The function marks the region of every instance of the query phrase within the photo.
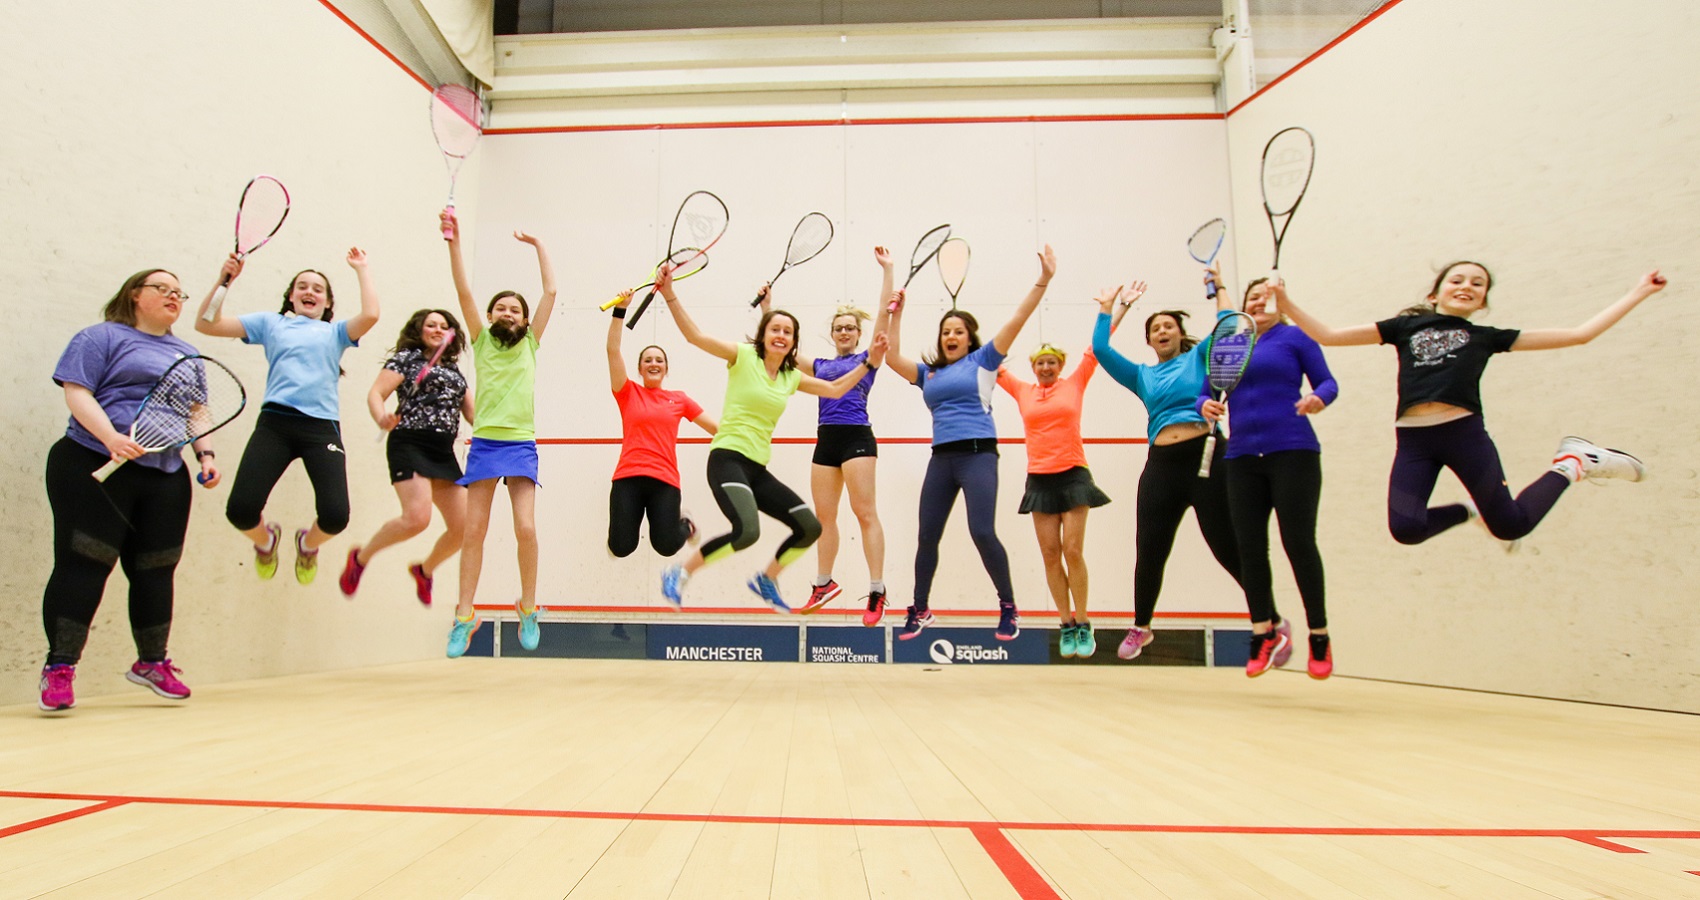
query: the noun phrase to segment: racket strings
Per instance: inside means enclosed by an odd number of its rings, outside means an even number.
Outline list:
[[[812,213],[801,221],[795,229],[788,245],[785,262],[787,266],[794,266],[813,258],[825,249],[833,239],[834,231],[831,221],[824,214]]]
[[[239,414],[245,404],[245,392],[233,374],[222,366],[209,360],[188,358],[174,364],[144,400],[131,429],[132,439],[144,447],[166,447],[188,443],[221,427]]]
[[[954,302],[962,290],[969,268],[971,253],[968,243],[963,238],[952,238],[942,243],[937,252],[937,265],[944,287]]]
[[[1292,127],[1279,132],[1269,140],[1264,152],[1261,179],[1265,205],[1271,215],[1284,215],[1293,211],[1304,195],[1312,172],[1314,159],[1314,139],[1302,128]]]
[[[1256,337],[1255,326],[1245,314],[1235,314],[1221,320],[1211,333],[1206,365],[1208,382],[1213,389],[1222,392],[1230,391],[1236,386],[1249,361]]]
[[[483,130],[483,105],[476,93],[461,85],[447,84],[436,89],[433,95],[431,117],[433,133],[442,152],[457,158],[464,158],[473,150]]]
[[[278,230],[290,211],[290,197],[285,187],[277,180],[268,176],[259,176],[252,180],[244,190],[240,203],[235,228],[237,252],[244,257],[266,243]]]
[[[1226,229],[1225,220],[1215,219],[1202,226],[1193,234],[1188,243],[1188,252],[1196,260],[1207,265],[1214,259],[1225,237]]]

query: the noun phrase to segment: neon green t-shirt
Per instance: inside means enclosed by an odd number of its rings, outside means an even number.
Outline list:
[[[538,341],[534,332],[528,330],[525,338],[511,347],[503,347],[485,327],[472,342],[477,380],[473,437],[517,442],[535,439],[535,413],[534,394]]]
[[[786,407],[788,399],[798,389],[803,373],[796,368],[780,372],[776,378],[769,378],[764,364],[751,343],[741,343],[729,370],[727,389],[719,428],[710,445],[711,449],[726,449],[735,451],[763,467],[770,461],[772,433]]]

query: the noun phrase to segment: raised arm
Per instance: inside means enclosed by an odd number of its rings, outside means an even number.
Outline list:
[[[532,245],[537,253],[542,289],[542,294],[534,310],[530,320],[531,331],[541,342],[545,330],[552,316],[552,312],[556,302],[557,290],[553,268],[543,244],[537,237],[521,231],[514,231],[514,238]]]
[[[1569,329],[1543,329],[1522,331],[1510,349],[1514,351],[1555,349],[1588,343],[1618,322],[1645,299],[1665,287],[1666,279],[1655,269],[1641,278],[1628,293],[1578,327]]]
[[[1217,312],[1237,310],[1239,304],[1234,298],[1232,292],[1228,290],[1221,280],[1219,269],[1221,264],[1213,262],[1205,270],[1203,281],[1207,286],[1213,284],[1217,287],[1215,296]]]
[[[1007,355],[1015,340],[1044,295],[1050,281],[1056,270],[1056,260],[1051,246],[1047,244],[1039,255],[1041,270],[1040,277],[1020,303],[1014,313],[994,337],[992,342],[999,355]]]
[[[1139,280],[1133,280],[1126,287],[1118,286],[1111,298],[1115,301],[1113,312],[1104,308],[1102,292],[1097,299],[1102,311],[1111,312],[1110,328],[1112,332],[1117,329],[1135,302],[1139,300],[1147,290],[1147,284]]]
[[[663,266],[657,275],[655,287],[668,305],[668,309],[681,333],[689,343],[730,363],[736,359],[738,345],[703,333],[688,314],[674,291],[671,266]]]
[[[876,246],[874,250],[875,258],[882,269],[881,287],[879,292],[876,316],[873,329],[876,334],[888,331],[892,316],[891,303],[894,292],[894,263],[889,250],[883,246]],[[896,344],[894,339],[887,355],[895,351]]]
[[[1295,305],[1285,290],[1284,281],[1278,280],[1270,284],[1277,303],[1277,308],[1314,340],[1323,346],[1338,346],[1371,345],[1380,343],[1380,333],[1374,323],[1340,328],[1330,327]]]
[[[1137,391],[1139,366],[1124,356],[1109,343],[1118,317],[1112,311],[1125,288],[1119,287],[1102,290],[1095,298],[1100,307],[1100,313],[1095,320],[1091,348],[1092,354],[1102,368],[1116,381],[1131,390]],[[1131,305],[1130,301],[1120,304],[1123,316]]]
[[[356,342],[376,325],[380,315],[378,295],[372,283],[368,266],[367,254],[361,248],[351,247],[347,255],[346,262],[356,271],[359,287],[361,308],[359,313],[347,322],[347,329],[350,339]]]
[[[614,308],[618,311],[611,317],[606,343],[606,351],[609,370],[611,391],[617,393],[622,390],[628,379],[622,353],[622,336],[624,320],[624,312],[628,307],[633,294],[632,288],[619,291],[618,300]]]
[[[817,396],[836,399],[845,395],[857,385],[867,374],[880,366],[885,357],[888,345],[888,337],[883,334],[876,334],[869,347],[867,359],[838,378],[830,382],[810,376],[802,376],[798,386],[799,391]]]
[[[213,336],[228,337],[241,339],[246,337],[246,330],[237,317],[225,317],[222,305],[212,322],[206,321],[204,317],[213,298],[221,284],[233,283],[243,268],[243,263],[233,252],[221,266],[219,277],[203,299],[194,320],[194,327],[197,332]]]
[[[885,304],[895,308],[891,310],[887,329],[879,334],[887,334],[888,344],[885,360],[892,370],[907,382],[913,383],[918,375],[918,369],[915,361],[903,355],[899,349],[899,338],[901,333],[902,315],[906,298],[904,290],[898,289],[890,294],[890,299]]]
[[[446,209],[440,213],[440,221],[449,255],[452,276],[463,321],[468,331],[468,344],[476,340],[483,329],[483,315],[479,310],[473,296],[463,260],[457,218],[452,210]]]

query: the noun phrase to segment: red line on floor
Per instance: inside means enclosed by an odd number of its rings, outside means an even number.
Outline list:
[[[1590,834],[1573,834],[1567,836],[1576,841],[1620,853],[1631,854],[1641,854],[1647,851],[1611,841],[1606,840],[1596,835]]]
[[[998,828],[989,826],[970,828],[971,832],[1023,900],[1060,900],[1059,895],[1025,857]]]
[[[0,838],[3,838],[37,829],[43,827],[126,805],[131,801],[124,800],[109,799],[94,805],[37,819],[0,829]],[[73,799],[72,797],[49,799]]]

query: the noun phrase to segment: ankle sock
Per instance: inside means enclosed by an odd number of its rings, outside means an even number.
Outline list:
[[[829,574],[825,575],[820,575],[815,578],[813,582],[813,587],[823,587],[832,582],[832,576]]]
[[[882,594],[886,593],[886,588],[885,583],[882,581],[870,581],[870,593],[877,593]]]

